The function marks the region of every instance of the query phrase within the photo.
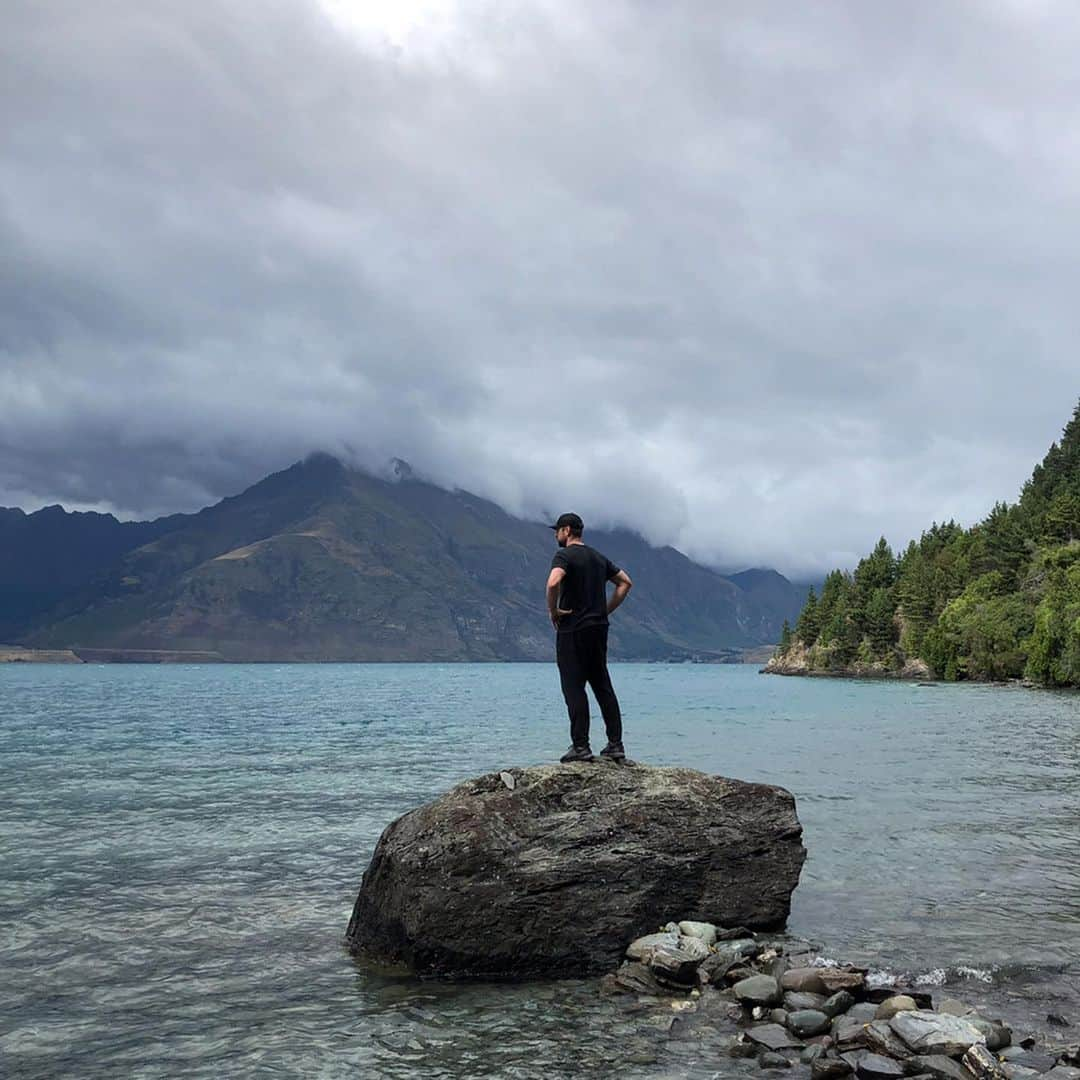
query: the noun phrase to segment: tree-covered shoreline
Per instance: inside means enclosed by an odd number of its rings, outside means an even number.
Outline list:
[[[1015,504],[997,503],[984,520],[966,530],[953,522],[934,524],[897,556],[883,538],[852,572],[833,570],[825,579],[820,596],[812,589],[793,630],[787,623],[769,671],[799,670],[811,674],[900,674],[918,665],[932,676],[949,680],[1001,680],[1023,678],[1044,686],[1080,686],[1080,404],[1062,434],[1034,470]]]

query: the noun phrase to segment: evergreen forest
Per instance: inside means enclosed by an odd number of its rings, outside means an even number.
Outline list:
[[[797,656],[811,673],[862,674],[900,672],[911,661],[923,661],[932,676],[949,680],[1001,680],[1023,678],[1044,686],[1080,686],[1080,404],[1058,442],[1054,443],[1013,504],[997,503],[983,521],[969,528],[936,523],[897,555],[883,537],[852,573],[834,569],[825,579],[819,595],[812,589],[794,627],[785,624],[775,664]]]

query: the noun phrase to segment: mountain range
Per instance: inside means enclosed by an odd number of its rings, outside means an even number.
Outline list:
[[[157,652],[238,661],[383,661],[534,660],[552,657],[552,633],[544,608],[543,589],[553,550],[552,533],[544,525],[515,518],[490,501],[464,491],[448,491],[416,478],[402,461],[386,479],[350,467],[328,454],[315,454],[197,513],[172,515],[149,522],[120,522],[109,514],[67,512],[57,505],[32,513],[0,508],[0,639],[40,649],[68,649],[105,659],[152,658]],[[784,621],[796,618],[807,592],[773,570],[755,569],[728,576],[694,562],[672,547],[653,547],[632,531],[587,529],[585,539],[631,573],[636,588],[612,622],[611,654],[624,660],[733,659],[745,649],[777,642]]]

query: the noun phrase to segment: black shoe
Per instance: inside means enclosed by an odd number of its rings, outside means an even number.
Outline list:
[[[626,757],[625,751],[622,742],[615,742],[609,741],[600,753],[602,757],[605,757],[615,761],[623,761]]]
[[[590,746],[586,745],[581,747],[575,746],[569,747],[567,751],[560,759],[560,763],[588,762],[592,762],[594,759]]]

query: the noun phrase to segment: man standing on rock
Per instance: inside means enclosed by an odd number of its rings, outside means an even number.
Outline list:
[[[569,714],[572,744],[560,760],[564,763],[593,761],[589,738],[589,704],[585,689],[587,684],[592,688],[604,720],[608,742],[600,755],[618,761],[625,760],[620,709],[607,668],[608,616],[624,601],[632,586],[631,577],[604,556],[582,541],[583,521],[576,513],[565,513],[552,526],[559,549],[553,557],[546,592],[549,615],[557,631],[556,654],[562,689]],[[616,584],[609,601],[606,586],[609,580]]]

